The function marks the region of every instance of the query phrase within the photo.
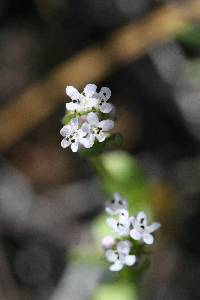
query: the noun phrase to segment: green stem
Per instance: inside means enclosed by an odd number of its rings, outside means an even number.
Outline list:
[[[109,178],[110,177],[107,171],[104,166],[102,161],[101,156],[89,156],[91,157],[87,157],[89,163],[97,176],[99,176],[101,180],[105,180]]]

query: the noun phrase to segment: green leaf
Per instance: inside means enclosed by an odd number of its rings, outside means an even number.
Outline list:
[[[81,153],[83,156],[88,157],[94,156],[98,156],[103,153],[104,150],[107,145],[121,145],[123,141],[122,135],[120,133],[117,133],[110,135],[105,141],[101,142],[95,141],[94,145],[91,148],[82,150]]]
[[[107,143],[107,140],[104,140],[106,141],[99,143],[101,142],[95,141],[95,142],[93,146],[91,148],[82,150],[81,153],[83,156],[88,157],[92,156],[96,156],[100,155],[103,151]]]
[[[111,135],[107,140],[107,144],[117,146],[121,146],[123,143],[123,138],[122,134],[118,133],[115,133]]]
[[[126,283],[122,283],[119,282],[115,283],[109,283],[100,285],[97,289],[93,297],[92,296],[92,300],[136,300],[138,299],[136,291],[134,287],[134,284]]]
[[[196,25],[189,25],[181,32],[177,35],[177,40],[181,42],[190,46],[197,47],[199,47],[200,45],[200,25],[198,24],[194,24]]]
[[[104,169],[104,173],[108,175],[102,178],[103,188],[111,198],[113,194],[116,191],[121,193],[123,197],[127,198],[129,203],[129,208],[131,212],[135,214],[138,210],[144,210],[150,213],[150,198],[151,200],[150,186],[146,177],[143,170],[136,161],[133,156],[123,151],[114,151],[102,154],[101,156],[101,162]]]

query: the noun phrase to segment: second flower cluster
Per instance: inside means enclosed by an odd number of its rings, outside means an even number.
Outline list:
[[[118,271],[122,269],[125,265],[130,266],[134,265],[137,259],[134,253],[133,241],[140,241],[145,244],[149,245],[153,244],[154,240],[153,232],[157,230],[161,224],[156,222],[148,225],[147,221],[147,217],[145,213],[141,211],[135,216],[129,216],[127,200],[122,198],[120,194],[116,192],[112,200],[106,203],[106,211],[110,216],[107,220],[107,224],[111,227],[115,234],[115,236],[107,236],[103,239],[102,244],[105,251],[105,255],[107,259],[111,264],[110,269],[112,271]]]

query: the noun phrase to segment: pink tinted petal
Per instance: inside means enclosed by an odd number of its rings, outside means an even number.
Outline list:
[[[115,239],[111,236],[105,236],[102,241],[102,246],[106,249],[112,248],[113,247],[115,243]]]
[[[134,255],[127,255],[125,258],[125,263],[127,266],[131,266],[135,264],[136,260],[136,256]]]
[[[91,97],[95,94],[97,87],[95,84],[87,84],[84,89],[84,92],[87,97]]]
[[[62,149],[63,148],[65,148],[69,146],[70,144],[70,142],[65,139],[64,138],[61,142]]]
[[[146,233],[143,234],[143,239],[144,243],[148,244],[149,245],[153,244],[154,240],[154,239],[153,235]]]
[[[110,113],[112,111],[113,107],[114,106],[110,103],[103,103],[103,104],[99,106],[100,111],[104,113]]]
[[[73,100],[78,100],[80,95],[80,94],[77,89],[72,86],[67,86],[66,89],[66,94]]]
[[[99,94],[100,94],[100,97],[105,100],[108,100],[111,96],[111,90],[107,87],[102,87]]]
[[[161,224],[156,222],[154,223],[150,224],[152,225],[147,226],[146,231],[147,229],[148,233],[152,233],[153,232],[160,228]]]
[[[111,120],[104,120],[100,122],[99,123],[99,127],[102,128],[103,131],[110,131],[114,126],[114,122]]]
[[[87,118],[87,120],[91,125],[98,126],[99,122],[98,116],[93,112],[89,112],[91,113],[88,113]]]
[[[139,231],[135,229],[132,229],[130,232],[130,236],[135,240],[141,240],[141,236],[142,237]]]

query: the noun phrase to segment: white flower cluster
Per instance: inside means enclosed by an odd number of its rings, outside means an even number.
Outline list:
[[[111,236],[107,236],[103,239],[102,244],[105,250],[105,255],[107,259],[111,263],[110,270],[113,271],[118,271],[122,269],[125,265],[130,266],[134,265],[136,261],[136,257],[134,254],[130,254],[132,246],[133,245],[132,240],[141,241],[145,244],[150,245],[154,243],[154,236],[151,234],[160,227],[160,223],[153,223],[149,226],[147,222],[147,217],[144,212],[140,212],[135,216],[129,216],[127,200],[122,198],[119,193],[115,193],[113,199],[106,203],[106,212],[113,217],[107,218],[107,223],[113,230],[117,236],[116,239]]]
[[[79,93],[77,89],[72,86],[66,86],[66,94],[70,97],[72,101],[66,104],[67,113],[73,114],[73,117],[69,123],[62,128],[60,132],[63,137],[61,144],[62,148],[71,147],[72,152],[77,152],[80,147],[85,148],[90,148],[94,145],[95,139],[99,142],[103,142],[109,135],[109,131],[113,128],[114,124],[113,120],[107,119],[105,118],[105,114],[109,114],[113,111],[114,107],[111,103],[108,102],[111,96],[111,92],[109,88],[103,86],[98,94],[97,91],[97,86],[94,84],[87,84],[84,89],[82,93]]]

